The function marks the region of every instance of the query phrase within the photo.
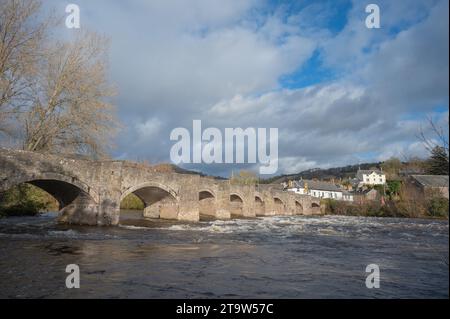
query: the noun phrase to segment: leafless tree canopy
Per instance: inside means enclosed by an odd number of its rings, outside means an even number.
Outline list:
[[[40,151],[50,151],[61,150],[94,154],[102,154],[115,127],[113,106],[105,101],[114,94],[113,88],[107,84],[105,72],[106,66],[104,62],[107,48],[107,41],[94,34],[84,34],[72,43],[57,43],[48,50],[47,57],[40,66],[40,72],[33,88],[34,93],[30,109],[24,116],[25,133],[24,146],[25,150]]]
[[[108,40],[93,33],[74,31],[79,33],[74,41],[66,42],[49,41],[47,31],[51,24],[50,18],[41,21],[37,18],[41,5],[37,0],[0,0],[0,133],[11,133],[6,124],[13,123],[18,131],[16,136],[25,150],[79,153],[91,155],[104,155],[111,144],[112,138],[118,127],[113,106],[110,101],[115,89],[106,81]]]
[[[428,137],[425,133],[421,127],[419,134],[419,138],[423,143],[426,149],[431,153],[435,147],[442,147],[448,155],[449,153],[449,144],[448,137],[446,131],[448,132],[448,122],[446,128],[440,126],[434,121],[432,117],[428,117],[428,124],[434,137]]]
[[[0,132],[9,132],[7,122],[11,116],[15,115],[26,102],[28,97],[31,82],[30,78],[37,73],[37,64],[40,54],[39,49],[43,42],[48,21],[38,22],[33,18],[38,14],[40,3],[36,1],[0,0]]]

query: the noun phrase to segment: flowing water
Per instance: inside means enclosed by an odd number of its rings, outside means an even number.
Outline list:
[[[0,218],[0,298],[236,298],[449,298],[449,232],[448,221],[407,219],[346,217],[340,216],[310,217],[299,216],[211,221],[190,224],[156,220],[138,220],[136,213],[124,212],[120,227],[70,227],[56,224],[55,215],[47,214],[37,217]],[[67,264],[77,264],[80,268],[80,289],[68,289],[65,285]],[[367,274],[365,270],[368,264],[377,264],[380,269],[380,288],[368,289],[365,283]]]

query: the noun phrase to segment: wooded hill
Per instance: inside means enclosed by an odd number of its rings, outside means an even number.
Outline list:
[[[362,169],[380,169],[381,162],[376,163],[366,163],[325,169],[316,168],[303,171],[296,174],[282,175],[272,177],[268,179],[261,180],[260,183],[280,183],[285,182],[289,180],[310,179],[327,180],[336,180],[354,178],[359,168]]]

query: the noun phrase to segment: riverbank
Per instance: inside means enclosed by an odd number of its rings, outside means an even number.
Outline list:
[[[49,194],[41,189],[30,184],[21,184],[1,194],[0,201],[0,217],[11,216],[35,216],[43,212],[50,211],[57,211],[59,206],[57,201]]]
[[[405,218],[420,218],[443,219],[448,219],[449,215],[449,200],[442,197],[434,197],[424,200],[396,200],[374,201],[369,201],[361,203],[354,203],[329,199],[322,200],[322,204],[324,208],[324,213],[331,215],[355,216],[368,217],[382,217]]]

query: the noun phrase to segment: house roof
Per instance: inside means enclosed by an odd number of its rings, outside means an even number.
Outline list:
[[[383,174],[383,172],[382,171],[377,169],[371,170],[361,170],[361,169],[356,173],[360,174],[358,173],[363,174],[370,174],[374,172],[378,174]]]
[[[344,191],[335,184],[321,181],[309,180],[300,180],[298,181],[294,181],[294,187],[302,188],[306,187],[305,186],[306,183],[309,189],[318,190],[329,191],[340,192]]]
[[[377,192],[377,190],[373,188],[368,188],[370,189],[365,189],[353,191],[352,193],[355,195],[366,195],[372,192]]]
[[[412,175],[419,175],[425,172],[424,171],[424,170],[420,168],[410,168],[406,169],[400,169],[399,171],[399,175],[405,175],[403,176]]]
[[[448,187],[449,185],[449,176],[447,175],[411,175],[411,177],[423,186],[428,187]]]

